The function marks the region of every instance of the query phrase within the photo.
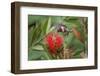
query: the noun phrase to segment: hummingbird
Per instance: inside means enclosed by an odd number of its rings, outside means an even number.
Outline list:
[[[80,31],[78,31],[76,27],[71,27],[73,28],[69,30],[67,26],[63,24],[59,24],[56,26],[57,32],[61,32],[65,34],[63,35],[68,35],[69,33],[73,33],[75,37],[83,43],[84,43],[84,39],[81,34]]]
[[[61,32],[65,34],[63,35],[67,35],[71,32],[73,31],[71,30],[69,30],[67,26],[63,24],[59,24],[56,26],[57,32]]]

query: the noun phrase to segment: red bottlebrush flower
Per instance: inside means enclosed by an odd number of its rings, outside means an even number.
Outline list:
[[[61,35],[56,34],[56,36],[55,43],[57,48],[61,47],[63,43],[63,37],[59,36]]]
[[[54,32],[50,33],[45,37],[45,42],[49,49],[50,53],[55,54],[57,53],[57,49],[58,49],[62,46],[63,42],[63,37],[57,33],[52,33]]]

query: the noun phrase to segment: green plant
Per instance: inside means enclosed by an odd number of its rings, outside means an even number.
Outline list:
[[[28,18],[28,60],[43,60],[60,59],[77,58],[83,58],[87,56],[87,45],[86,47],[87,43],[87,18],[85,17],[81,17],[65,16],[39,16],[29,15]],[[60,30],[59,32],[58,30],[58,26]]]

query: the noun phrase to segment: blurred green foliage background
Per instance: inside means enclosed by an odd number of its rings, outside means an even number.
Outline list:
[[[88,18],[86,17],[82,17],[66,16],[50,16],[34,15],[28,15],[28,60],[45,60],[62,59],[70,59],[74,58],[72,59],[79,58],[86,58],[88,54],[87,51],[88,53],[88,47],[87,49],[88,45]],[[63,52],[60,53],[63,54],[59,57],[54,58],[49,52],[47,47],[44,44],[43,40],[48,33],[57,31],[57,27],[61,25],[64,25],[64,28],[69,31],[63,32],[59,32],[62,36],[63,34],[64,40],[64,47]]]

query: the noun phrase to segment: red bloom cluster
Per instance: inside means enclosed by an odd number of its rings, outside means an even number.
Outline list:
[[[45,42],[47,45],[49,49],[49,50],[52,54],[56,54],[57,50],[58,49],[62,46],[63,42],[63,37],[57,33],[52,33],[54,32],[50,33],[45,37]]]

